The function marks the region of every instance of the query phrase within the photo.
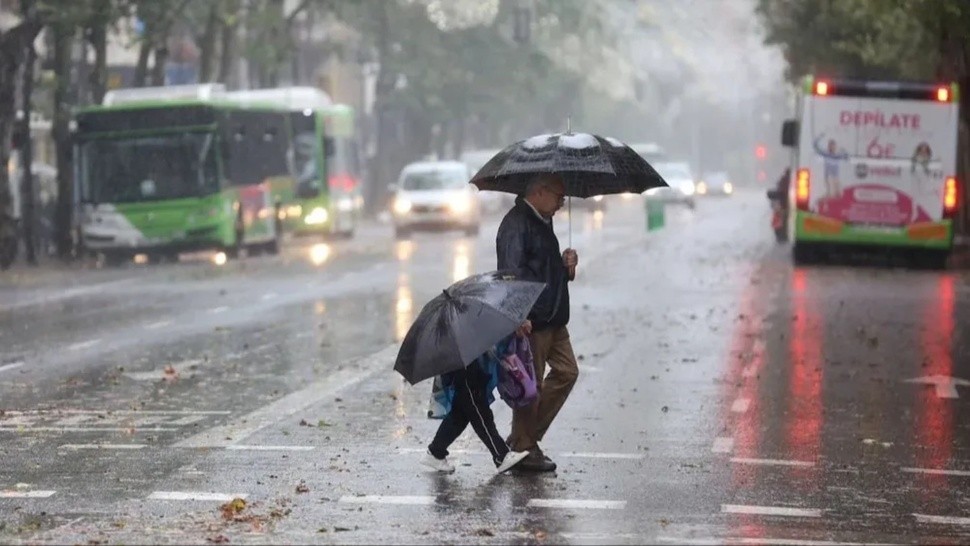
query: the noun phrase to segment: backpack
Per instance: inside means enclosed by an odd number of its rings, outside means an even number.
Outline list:
[[[512,336],[508,348],[507,354],[499,360],[499,375],[498,390],[501,397],[510,407],[514,409],[526,407],[535,402],[538,396],[537,385],[531,348],[527,337],[520,338]]]

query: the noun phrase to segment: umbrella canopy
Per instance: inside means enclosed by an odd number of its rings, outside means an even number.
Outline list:
[[[617,139],[585,133],[566,133],[538,135],[516,143],[504,149],[485,164],[471,180],[479,189],[522,194],[527,186],[538,174],[558,173],[565,182],[567,196],[583,198],[599,195],[623,193],[641,193],[651,188],[668,186],[662,177],[638,154],[628,146]]]
[[[518,328],[526,319],[532,307],[544,288],[545,283],[517,280],[511,273],[489,272],[467,278],[454,284],[425,305],[403,340],[394,368],[411,384],[442,374],[462,369]]]

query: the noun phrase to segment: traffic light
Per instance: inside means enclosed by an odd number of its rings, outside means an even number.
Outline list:
[[[760,144],[755,147],[755,154],[758,160],[764,160],[767,155],[767,150],[765,146]]]

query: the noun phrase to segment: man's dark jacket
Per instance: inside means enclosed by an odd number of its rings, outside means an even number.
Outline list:
[[[520,279],[537,281],[546,283],[546,287],[536,302],[529,316],[536,330],[568,325],[570,311],[568,285],[568,270],[564,264],[558,240],[551,224],[541,219],[528,203],[520,196],[514,206],[504,217],[497,232],[496,242],[498,270],[513,270]]]

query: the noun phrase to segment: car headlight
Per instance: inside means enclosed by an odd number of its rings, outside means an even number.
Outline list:
[[[723,186],[724,192],[729,194],[733,192],[733,184],[729,182],[725,182]]]
[[[290,205],[286,209],[286,217],[293,217],[297,218],[303,215],[303,210],[301,205]]]
[[[460,214],[467,213],[471,208],[472,203],[471,198],[467,195],[462,195],[452,198],[449,202],[449,207],[453,213]]]
[[[315,207],[311,212],[304,217],[304,223],[307,225],[320,225],[326,223],[329,217],[328,211],[322,207]]]
[[[681,189],[684,194],[689,196],[694,195],[695,191],[695,187],[693,181],[688,181],[681,184]]]
[[[404,198],[397,198],[394,203],[393,208],[395,213],[402,215],[409,213],[412,209],[412,203],[408,200]]]
[[[338,199],[337,206],[338,210],[344,212],[348,212],[354,210],[354,203],[352,199],[348,197]]]
[[[706,194],[707,192],[707,185],[705,182],[701,181],[697,186],[696,190],[698,194]]]
[[[601,202],[604,198],[604,196],[602,195],[597,195],[593,197],[593,200],[596,202]]]

